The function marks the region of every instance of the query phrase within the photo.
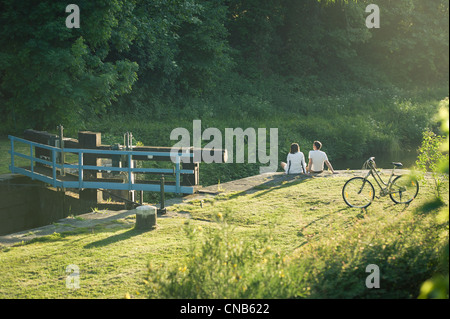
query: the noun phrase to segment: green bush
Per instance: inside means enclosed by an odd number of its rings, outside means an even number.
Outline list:
[[[440,166],[442,162],[448,161],[448,154],[443,154],[442,147],[447,137],[439,136],[434,133],[426,130],[423,134],[423,139],[421,147],[419,149],[419,155],[416,164],[420,172],[424,173],[431,172],[433,178],[435,191],[438,198],[441,197],[441,187],[444,180],[448,180],[448,175],[441,172]]]
[[[439,299],[449,299],[449,244],[447,238],[447,244],[442,255],[441,266],[441,270],[431,278],[424,282],[421,287],[419,298],[422,299],[434,298]],[[449,147],[449,99],[447,98],[440,102],[440,111],[439,116],[441,124],[441,132],[447,136],[437,151],[434,145],[433,149],[438,155],[437,158],[441,160],[437,168],[433,162],[434,170],[447,175],[447,179],[448,181],[449,161],[448,155]],[[436,218],[439,221],[448,225],[449,219],[449,211],[448,206],[444,206],[440,211]],[[439,151],[447,153],[446,154],[443,159],[439,152]],[[428,146],[430,141],[426,141]]]

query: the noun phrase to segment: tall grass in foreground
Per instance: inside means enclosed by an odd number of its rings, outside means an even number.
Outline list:
[[[272,249],[270,245],[271,238],[268,233],[262,234],[256,241],[245,241],[234,234],[232,226],[225,222],[220,212],[216,217],[219,226],[205,231],[200,227],[194,227],[188,221],[185,230],[190,243],[189,251],[184,263],[172,268],[166,269],[164,265],[157,267],[150,265],[147,283],[150,298],[195,298],[199,299],[214,298],[267,298],[302,297],[306,296],[306,287],[303,281],[303,268],[290,263],[285,256]]]
[[[445,271],[441,262],[442,252],[448,239],[448,223],[436,221],[434,211],[429,214],[419,214],[418,211],[412,212],[405,211],[387,216],[384,220],[377,216],[366,215],[344,232],[340,230],[331,233],[329,237],[322,242],[307,246],[297,258],[298,263],[308,265],[308,276],[305,280],[311,285],[311,298],[381,298],[385,299],[412,298],[418,297],[421,284],[432,271]],[[372,264],[378,265],[380,272],[380,289],[368,289],[365,284],[367,276],[366,267]]]
[[[243,238],[233,231],[233,226],[224,221],[221,213],[217,213],[217,227],[206,231],[187,222],[186,231],[190,246],[187,256],[181,263],[171,267],[150,265],[146,284],[149,298],[185,298],[189,299],[222,298],[280,298],[284,299],[291,298],[417,298],[420,292],[420,285],[434,272],[448,272],[448,265],[442,263],[442,251],[448,241],[448,222],[437,219],[435,214],[443,207],[436,207],[423,214],[422,207],[408,210],[406,206],[398,205],[387,217],[385,212],[362,212],[350,226],[344,227],[330,225],[326,233],[318,239],[311,238],[308,242],[289,254],[284,254],[271,249],[272,231],[263,231],[251,238]],[[380,270],[381,287],[377,289],[369,289],[366,285],[366,278],[370,275],[366,271],[366,266],[376,264]]]

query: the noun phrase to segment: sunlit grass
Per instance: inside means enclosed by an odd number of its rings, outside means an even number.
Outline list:
[[[187,213],[191,216],[189,226],[185,225],[187,214],[172,218],[158,218],[158,229],[148,232],[139,232],[133,229],[134,220],[128,219],[95,227],[47,236],[26,244],[0,249],[0,298],[122,298],[128,293],[132,298],[159,297],[175,297],[169,294],[175,291],[166,280],[164,291],[150,293],[147,264],[151,264],[155,281],[173,271],[178,275],[188,276],[193,239],[199,249],[202,242],[212,244],[215,238],[222,238],[219,231],[224,220],[229,227],[229,241],[244,249],[236,252],[242,277],[242,284],[215,291],[211,281],[203,293],[229,298],[258,296],[287,298],[296,297],[331,298],[335,297],[354,298],[388,297],[415,298],[420,283],[435,269],[440,248],[448,239],[448,225],[438,222],[434,216],[435,209],[430,208],[427,214],[417,214],[416,210],[433,197],[428,185],[422,187],[418,197],[410,206],[396,205],[388,198],[376,199],[367,211],[348,208],[342,200],[340,191],[347,178],[337,176],[328,178],[316,178],[273,186],[250,193],[223,194],[203,202],[194,201],[190,204],[173,207],[173,211]],[[367,275],[364,270],[368,263],[378,263],[382,271],[383,289],[375,291],[366,289],[363,283]],[[224,261],[226,250],[215,259],[196,261],[196,277],[183,277],[187,286],[183,293],[190,297],[188,288],[195,283],[194,279],[211,272],[209,262]],[[271,285],[277,286],[276,278],[289,280],[291,286],[264,291],[250,291],[250,282],[264,290],[261,279],[272,277],[272,270],[278,274]],[[80,290],[66,289],[66,267],[72,263],[80,267]],[[214,269],[225,276],[233,274],[234,268],[225,265]],[[262,255],[246,244],[261,248],[270,246],[270,254]],[[277,255],[290,262],[286,265],[280,264]],[[189,228],[198,231],[191,237],[186,232]],[[255,258],[245,259],[246,254],[252,254]],[[444,200],[444,205],[448,205],[448,196]],[[202,255],[210,256],[207,249]]]
[[[10,173],[9,166],[11,163],[11,156],[8,152],[11,148],[10,140],[6,138],[0,138],[0,174],[5,174]],[[16,151],[20,152],[23,154],[29,155],[30,153],[29,147],[22,143],[16,143],[15,147]],[[16,156],[14,160],[15,160],[15,165],[20,166],[25,166],[30,165],[30,161],[26,159],[20,158]]]

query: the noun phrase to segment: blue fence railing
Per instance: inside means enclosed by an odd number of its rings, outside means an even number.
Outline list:
[[[164,185],[164,192],[183,194],[190,194],[194,193],[194,187],[180,185],[181,174],[194,174],[194,170],[189,170],[181,169],[181,159],[185,157],[193,157],[193,153],[178,153],[146,151],[118,150],[110,150],[59,148],[34,142],[13,136],[8,136],[10,141],[11,149],[9,152],[11,159],[10,172],[27,176],[34,180],[38,180],[49,184],[54,187],[86,189],[98,189],[148,191],[160,192],[160,184],[153,184],[135,183],[133,176],[137,173],[170,174],[175,174],[175,185]],[[132,156],[161,156],[175,158],[175,169],[149,168],[136,168],[132,167]],[[107,157],[124,155],[127,157],[128,167],[95,166],[83,164],[83,154],[94,154]],[[128,176],[128,182],[124,183],[119,180],[115,182],[91,181],[83,180],[84,170],[95,171],[106,171],[125,172]],[[78,154],[78,164],[62,164],[57,162],[58,154],[63,153]],[[65,180],[57,175],[58,170],[65,170],[68,169],[74,169],[78,171],[78,181]],[[47,150],[51,153],[50,160],[35,157],[32,149],[36,147]],[[35,163],[47,165],[51,170],[51,176],[44,175],[35,171]],[[15,157],[19,157],[30,161],[30,169],[16,166]],[[29,146],[29,154],[24,154],[16,150],[15,143],[22,143]]]

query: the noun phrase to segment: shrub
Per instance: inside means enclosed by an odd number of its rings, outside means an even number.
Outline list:
[[[419,297],[421,299],[433,298],[440,299],[449,299],[449,245],[447,241],[442,258],[441,264],[442,271],[436,274],[430,279],[429,279],[422,284]],[[441,146],[440,150],[447,153],[446,158],[442,161],[437,169],[440,172],[448,175],[449,165],[448,155],[449,145],[449,111],[448,107],[449,103],[449,99],[447,98],[440,102],[440,110],[441,130],[446,135],[446,139]],[[438,220],[448,224],[449,220],[449,213],[448,206],[441,208],[440,212],[437,216]]]
[[[441,198],[441,187],[444,180],[448,179],[448,175],[442,174],[440,167],[441,163],[447,160],[448,162],[448,154],[444,154],[442,150],[442,146],[446,138],[442,136],[439,136],[434,133],[430,131],[425,131],[423,134],[423,139],[421,147],[419,149],[419,155],[416,164],[420,172],[424,173],[431,172],[433,179],[435,188],[436,196]]]

